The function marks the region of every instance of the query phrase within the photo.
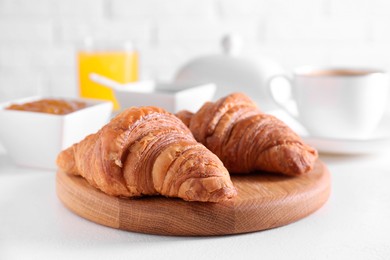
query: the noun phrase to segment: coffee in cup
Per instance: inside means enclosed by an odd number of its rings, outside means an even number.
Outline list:
[[[381,120],[386,109],[389,89],[389,79],[388,75],[385,71],[372,69],[342,68],[323,68],[303,67],[295,70],[290,74],[278,75],[271,78],[268,85],[271,96],[276,103],[291,115],[297,119],[308,131],[313,136],[332,138],[355,139],[361,139],[368,138],[377,127]],[[287,79],[289,83],[291,91],[291,98],[295,104],[297,114],[290,107],[286,106],[286,102],[281,102],[276,99],[272,83],[275,79],[281,77]]]

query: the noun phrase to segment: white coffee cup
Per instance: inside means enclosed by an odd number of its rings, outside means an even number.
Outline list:
[[[332,138],[353,139],[361,139],[368,138],[377,127],[385,112],[388,97],[389,85],[389,77],[386,71],[370,69],[355,69],[302,67],[293,71],[291,75],[278,75],[271,78],[268,85],[270,95],[277,104],[300,122],[308,131],[312,136]],[[275,95],[275,85],[271,83],[281,76],[289,81],[291,93],[291,99],[296,106],[296,112],[289,106],[287,101],[278,101]]]

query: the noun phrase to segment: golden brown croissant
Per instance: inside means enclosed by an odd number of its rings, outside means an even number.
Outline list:
[[[109,123],[96,133],[88,136],[84,140],[61,152],[57,159],[58,167],[64,172],[83,176],[91,185],[110,195],[128,197],[159,194],[170,197],[178,197],[188,201],[204,201],[217,202],[229,199],[236,195],[236,190],[231,182],[229,174],[219,158],[202,145],[196,141],[189,130],[178,118],[162,109],[154,107],[146,107],[138,108],[132,107],[119,114]]]
[[[253,101],[243,94],[239,93],[234,93],[226,97],[220,99],[214,103],[209,102],[204,104],[197,113],[193,114],[187,111],[181,111],[177,115],[191,130],[196,140],[202,143],[220,158],[229,172],[240,173],[246,173],[258,170],[281,173],[289,175],[298,175],[303,174],[311,170],[318,155],[316,150],[303,143],[300,137],[296,134],[284,123],[273,116],[263,113],[258,109]]]

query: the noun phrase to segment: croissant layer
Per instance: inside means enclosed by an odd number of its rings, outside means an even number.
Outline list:
[[[190,129],[196,139],[208,148],[220,158],[229,172],[238,173],[247,173],[258,170],[280,173],[288,175],[296,175],[305,174],[313,168],[314,163],[318,156],[317,151],[304,143],[300,137],[281,121],[275,117],[261,112],[250,98],[241,93],[234,93],[226,97],[220,99],[214,103],[210,102],[205,104],[194,114],[187,111],[181,111],[177,115]]]
[[[229,173],[218,157],[201,144],[196,141],[187,127],[178,118],[162,109],[154,107],[132,107],[119,114],[106,125],[96,133],[88,136],[82,141],[63,151],[58,155],[57,162],[60,170],[70,174],[81,175],[93,186],[110,195],[128,197],[133,197],[158,194],[170,197],[178,197],[188,201],[204,201],[217,202],[227,200],[235,196],[237,192],[230,179]]]

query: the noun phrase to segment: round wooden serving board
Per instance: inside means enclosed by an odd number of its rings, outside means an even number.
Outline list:
[[[282,226],[298,220],[310,214],[320,208],[328,199],[330,192],[330,175],[326,167],[321,161],[317,161],[313,170],[307,176],[289,177],[265,173],[258,173],[247,175],[232,175],[232,180],[238,191],[238,196],[231,201],[220,203],[187,202],[180,199],[160,197],[145,197],[134,199],[128,199],[109,196],[89,185],[83,178],[66,174],[62,172],[57,172],[57,194],[61,201],[76,214],[94,222],[111,227],[124,230],[153,234],[191,236],[203,236],[233,234],[257,231]]]

